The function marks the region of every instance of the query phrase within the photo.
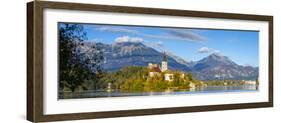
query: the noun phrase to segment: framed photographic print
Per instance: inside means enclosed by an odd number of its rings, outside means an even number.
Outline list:
[[[37,1],[27,3],[27,116],[27,120],[35,122],[42,122],[130,116],[193,112],[266,107],[273,107],[273,16],[226,13],[147,8],[87,4]]]

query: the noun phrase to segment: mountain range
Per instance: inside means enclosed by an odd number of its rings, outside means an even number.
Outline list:
[[[171,53],[167,53],[168,59],[168,68],[172,70],[178,70],[186,72],[192,72],[195,77],[200,80],[207,80],[230,79],[241,80],[243,79],[248,80],[252,80],[258,78],[258,67],[246,66],[239,65],[234,62],[226,56],[219,54],[215,53],[208,56],[198,61],[190,62],[187,61],[178,56]],[[105,58],[104,62],[103,67],[106,71],[116,71],[126,66],[146,66],[150,63],[160,64],[163,58],[163,53],[159,52],[159,51],[140,42],[122,42],[118,43],[108,44],[89,42],[85,42],[85,45],[82,46],[81,49],[90,49],[94,44],[103,50],[104,58]]]

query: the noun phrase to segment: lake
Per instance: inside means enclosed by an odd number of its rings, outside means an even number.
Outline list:
[[[241,86],[210,86],[197,88],[186,90],[179,90],[177,91],[167,90],[163,92],[121,92],[118,90],[109,91],[105,90],[91,91],[77,92],[73,93],[67,92],[60,92],[59,97],[60,95],[59,99],[66,99],[85,98],[92,98],[111,97],[117,97],[136,96],[144,96],[163,95],[180,95],[189,94],[208,93],[220,93],[239,92],[243,92],[258,91],[258,86],[254,85],[243,85]]]

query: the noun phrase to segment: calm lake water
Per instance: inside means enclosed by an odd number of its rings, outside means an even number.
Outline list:
[[[207,93],[219,93],[238,92],[243,92],[256,91],[258,90],[258,86],[254,85],[245,85],[241,86],[212,86],[197,88],[188,90],[184,90],[176,91],[167,90],[163,92],[121,92],[117,90],[108,92],[108,91],[105,90],[93,91],[77,92],[73,94],[74,93],[62,93],[62,92],[58,95],[60,96],[59,99],[65,99],[84,98],[91,98],[110,97],[116,97],[135,96],[143,96],[162,95],[179,95],[188,94]]]

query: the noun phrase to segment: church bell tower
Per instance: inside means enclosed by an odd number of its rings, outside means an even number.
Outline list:
[[[167,56],[164,50],[163,54],[163,58],[161,66],[161,71],[164,72],[169,69],[168,68]]]

